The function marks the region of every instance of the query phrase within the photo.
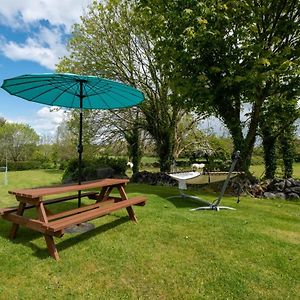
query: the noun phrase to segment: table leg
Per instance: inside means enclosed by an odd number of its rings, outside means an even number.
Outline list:
[[[103,186],[99,195],[96,199],[97,199],[96,202],[97,203],[101,201],[102,201],[102,200],[104,197],[107,191],[108,187],[106,186],[104,186],[104,188]]]
[[[13,223],[9,236],[10,239],[14,239],[16,236],[19,226],[19,224]],[[22,216],[24,212],[26,205],[26,203],[22,202],[20,202],[18,207],[17,214],[18,215]]]
[[[108,186],[104,187],[103,187],[98,198],[96,202],[97,203],[104,201],[106,201],[113,188],[114,187],[109,186],[111,187],[106,187]]]
[[[48,235],[44,234],[44,236],[47,246],[49,253],[55,260],[59,260],[60,259],[59,256],[57,249],[54,242],[53,236]]]
[[[53,236],[52,236],[45,234],[44,235],[44,236],[47,246],[49,253],[55,260],[59,260],[59,255],[56,247],[54,241]],[[45,208],[43,204],[43,202],[39,202],[37,206],[36,206],[38,214],[39,220],[43,222],[48,223],[48,220]]]
[[[128,214],[130,219],[135,222],[137,223],[137,219],[133,209],[132,206],[130,206],[126,208]],[[128,200],[128,198],[125,190],[124,185],[120,185],[117,187],[121,196],[122,200]]]
[[[128,214],[130,219],[133,221],[137,223],[137,219],[133,209],[132,206],[130,206],[126,208]]]

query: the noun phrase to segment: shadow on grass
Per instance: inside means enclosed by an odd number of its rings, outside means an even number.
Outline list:
[[[175,187],[161,186],[155,186],[134,184],[130,184],[127,192],[142,194],[146,196],[150,199],[151,195],[155,195],[159,197],[168,203],[170,203],[178,208],[190,208],[190,209],[198,207],[207,205],[202,201],[194,199],[187,197],[181,197],[179,189]],[[211,193],[209,198],[205,195],[200,195],[195,193],[195,189],[190,189],[185,192],[185,194],[195,197],[195,196],[201,198],[206,202],[210,202],[216,199],[218,195],[213,195],[213,199]]]
[[[131,222],[127,215],[110,222],[106,224],[101,225],[87,232],[82,233],[78,234],[66,234],[63,236],[68,236],[68,238],[60,242],[56,237],[55,242],[58,252],[59,253],[64,250],[75,245],[76,244],[89,239],[99,234],[103,233],[120,225],[126,222]],[[18,231],[17,236],[14,240],[10,240],[14,244],[21,244],[32,249],[33,253],[36,257],[44,259],[49,258],[49,253],[45,242],[45,247],[40,247],[33,242],[34,240],[44,237],[42,233],[21,227],[20,227]],[[9,233],[11,228],[11,223],[0,220],[0,225],[1,229],[0,232],[0,236],[8,240],[9,240]]]
[[[76,234],[65,234],[65,237],[68,236],[68,238],[60,242],[59,242],[58,238],[55,238],[55,242],[58,252],[62,251],[77,244],[81,242],[89,239],[99,234],[103,233],[112,229],[126,222],[131,222],[127,215],[105,224],[99,226],[90,231],[84,233]],[[33,242],[36,239],[43,237],[43,234],[41,233],[20,227],[17,236],[14,240],[11,240],[12,243],[25,245],[33,250],[33,255],[39,258],[44,259],[49,258],[48,250],[46,246],[46,241],[44,247],[40,247]],[[8,226],[2,226],[5,222],[1,221],[0,224],[1,229],[0,232],[0,236],[4,237],[4,238],[9,240],[9,234],[11,227],[11,223],[8,224]]]
[[[186,208],[191,209],[196,208],[202,206],[206,206],[208,205],[203,202],[199,201],[198,200],[186,197],[182,197],[179,195],[178,197],[170,196],[173,198],[166,198],[164,199],[178,208]],[[205,201],[209,202],[209,200],[207,199],[202,199]]]

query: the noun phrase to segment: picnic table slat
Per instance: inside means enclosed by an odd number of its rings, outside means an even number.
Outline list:
[[[11,214],[3,215],[2,218],[9,221],[13,222],[15,224],[21,225],[28,228],[38,232],[45,233],[47,232],[47,227],[46,229],[45,223],[38,220],[31,219],[26,217],[22,216],[13,213]],[[54,233],[55,236],[61,236],[62,234],[58,232]]]
[[[62,197],[45,200],[43,201],[44,205],[47,205],[65,201],[70,200],[77,199],[78,195],[71,195],[63,197]],[[0,216],[4,214],[15,212],[18,210],[18,206],[12,206],[14,207],[0,208]],[[88,197],[91,199],[97,199],[98,192],[87,192],[81,194],[81,197]],[[33,204],[27,204],[25,207],[26,211],[28,209],[34,208],[37,206]]]
[[[92,204],[78,208],[66,211],[51,215],[48,215],[48,221],[50,221],[73,215],[90,210],[92,210],[96,208],[98,208],[105,205],[105,204],[108,205],[111,203],[113,203],[113,200],[109,201],[111,202],[105,201],[105,203],[104,204],[100,202],[101,203]]]
[[[21,189],[9,191],[10,194],[16,195],[21,197],[32,198],[36,198],[49,195],[56,194],[65,193],[67,192],[78,191],[78,184],[72,184],[70,185],[63,185],[50,187],[30,188]],[[105,179],[97,180],[85,182],[80,185],[80,188],[83,190],[97,188],[99,188],[107,186],[112,186],[129,183],[129,179],[121,179],[107,178]]]
[[[77,215],[75,215],[61,219],[51,222],[48,223],[48,228],[49,230],[54,232],[58,230],[61,230],[70,226],[79,224],[108,214],[115,211],[120,210],[118,209],[129,207],[135,204],[140,202],[144,202],[147,200],[146,197],[142,196],[138,196],[138,197],[133,198],[126,200],[125,200],[102,207],[97,208]]]

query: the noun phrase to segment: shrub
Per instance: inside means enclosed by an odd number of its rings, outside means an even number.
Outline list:
[[[38,161],[19,161],[13,162],[15,161],[9,161],[8,164],[8,170],[11,171],[32,170],[30,169],[42,169],[43,167],[43,165]],[[0,162],[0,166],[5,166],[5,162]]]
[[[98,171],[100,169],[110,168],[113,172],[104,172],[104,174],[108,174],[107,176],[111,177],[113,175],[117,177],[125,176],[125,172],[127,168],[127,160],[123,158],[112,158],[107,156],[103,156],[92,160],[82,160],[82,181],[91,180],[101,178],[101,176]],[[78,159],[74,159],[69,162],[65,170],[62,178],[62,182],[70,182],[70,181],[74,182],[78,181],[79,174],[78,165]]]

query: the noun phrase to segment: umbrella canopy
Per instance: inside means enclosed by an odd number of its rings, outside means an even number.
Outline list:
[[[82,109],[103,109],[107,110],[121,108],[131,107],[136,105],[144,100],[144,95],[138,90],[122,83],[94,76],[87,76],[74,74],[56,73],[51,73],[47,74],[30,74],[18,76],[13,78],[4,80],[1,87],[9,93],[27,100],[53,106],[72,108],[80,108],[79,141],[78,149],[79,157],[79,178],[78,183],[81,184],[81,178],[82,174],[81,165],[83,148],[82,145]],[[80,206],[81,196],[79,191],[78,200],[78,206]]]
[[[122,83],[94,76],[87,76],[72,74],[51,73],[47,74],[33,74],[23,75],[9,79],[4,80],[1,87],[9,93],[27,100],[53,106],[72,108],[95,109],[111,109],[131,107],[138,104],[143,101],[144,97],[142,93],[136,89]]]

